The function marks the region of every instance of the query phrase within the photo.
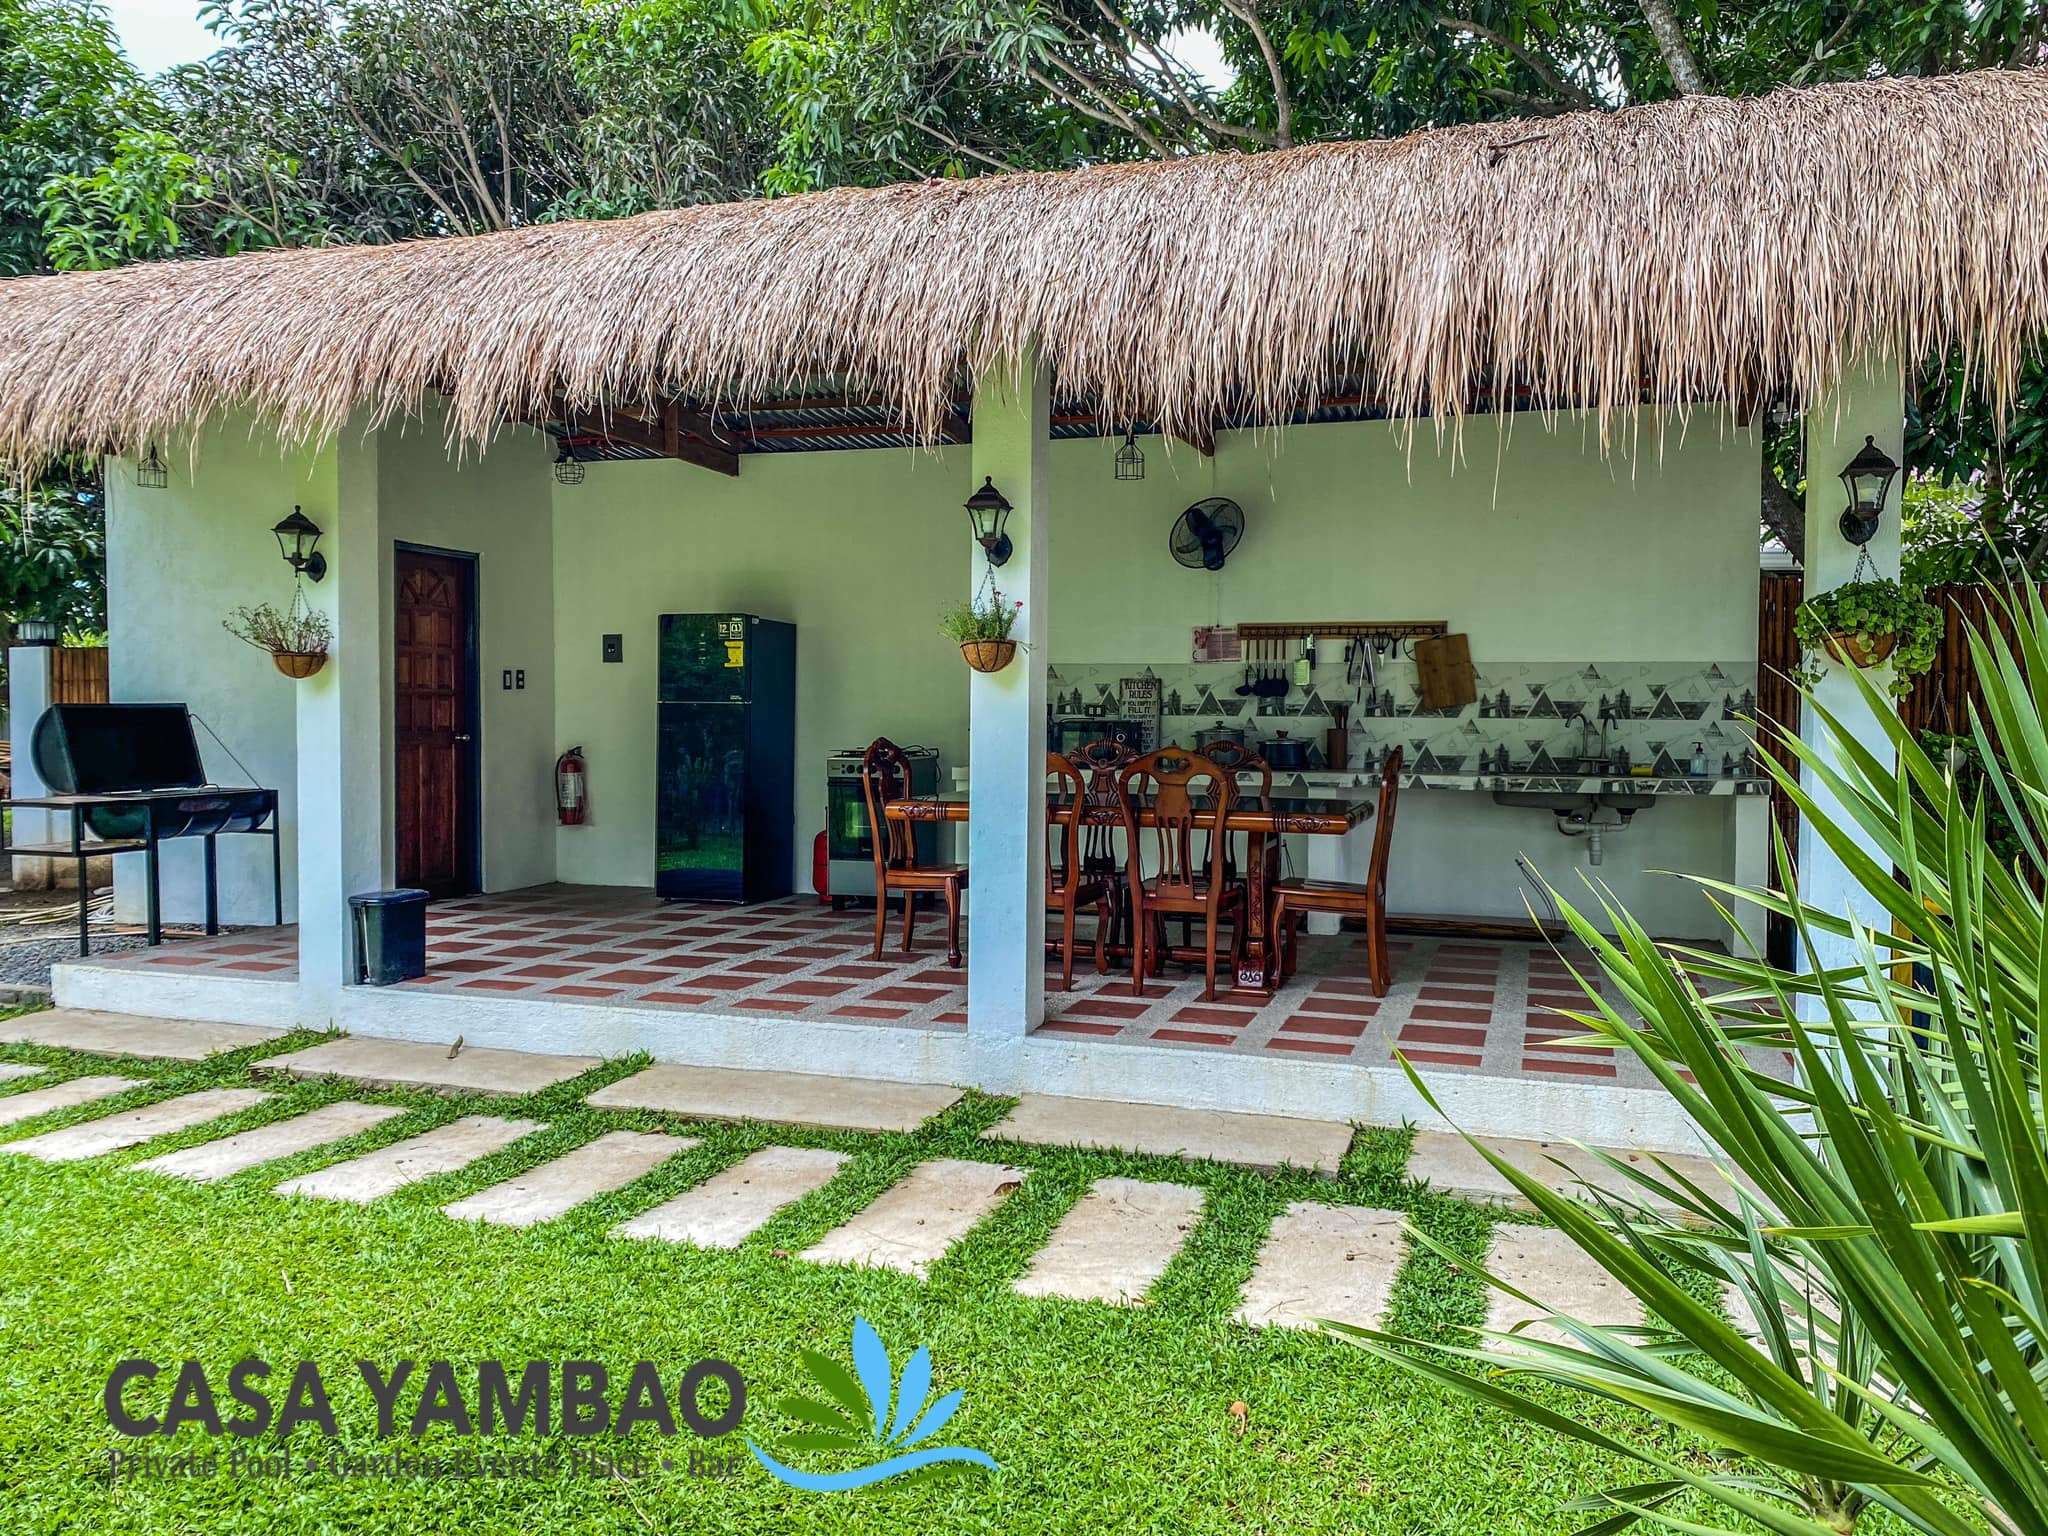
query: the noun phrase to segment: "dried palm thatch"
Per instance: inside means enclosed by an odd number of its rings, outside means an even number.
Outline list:
[[[1397,416],[1454,415],[1514,392],[1598,409],[1603,426],[1647,400],[1813,399],[1863,356],[1910,360],[1958,344],[1994,410],[2004,412],[2021,361],[2048,326],[2048,74],[2007,72],[1822,86],[1745,100],[1693,97],[1620,112],[1463,127],[1390,141],[824,193],[384,247],[291,251],[0,283],[0,453],[21,469],[66,448],[134,447],[230,409],[251,411],[302,437],[408,410],[431,388],[451,396],[451,432],[481,442],[507,418],[540,418],[558,393],[580,407],[677,393],[730,403],[792,378],[831,375],[895,401],[918,428],[935,434],[961,378],[1037,347],[1067,394],[1098,397],[1107,415],[1197,432],[1223,410],[1279,418],[1340,375],[1360,375]]]

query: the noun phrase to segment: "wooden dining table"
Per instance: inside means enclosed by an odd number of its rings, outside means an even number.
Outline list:
[[[1246,834],[1247,921],[1245,955],[1236,977],[1238,987],[1266,989],[1277,958],[1277,947],[1268,931],[1269,886],[1278,861],[1278,840],[1282,835],[1343,836],[1368,823],[1374,813],[1374,791],[1363,787],[1347,790],[1310,790],[1243,795],[1224,818],[1224,832]],[[886,819],[915,823],[965,823],[971,818],[968,799],[925,797],[890,800],[882,809]],[[1048,823],[1065,827],[1076,813],[1072,796],[1048,795]],[[1087,805],[1081,811],[1087,825],[1115,827],[1123,823],[1116,807]],[[1154,826],[1150,796],[1134,798],[1135,818],[1144,829]],[[1195,823],[1200,830],[1215,831],[1218,817],[1214,810],[1197,811]]]

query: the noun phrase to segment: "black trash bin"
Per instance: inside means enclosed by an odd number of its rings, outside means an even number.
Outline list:
[[[361,894],[350,897],[357,942],[358,982],[381,987],[425,975],[425,911],[431,893],[418,889],[401,889]]]

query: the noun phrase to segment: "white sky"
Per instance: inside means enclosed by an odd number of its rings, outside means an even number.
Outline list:
[[[197,21],[197,0],[103,0],[126,52],[141,72],[153,76],[177,65],[201,59],[214,51],[218,41]]]

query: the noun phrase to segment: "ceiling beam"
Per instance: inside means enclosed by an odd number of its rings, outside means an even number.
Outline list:
[[[1192,448],[1204,458],[1213,458],[1215,453],[1215,442],[1213,428],[1205,428],[1195,435],[1173,432],[1168,434],[1172,440]]]
[[[638,414],[619,410],[571,410],[558,398],[557,414],[572,435],[588,435],[626,444],[660,456],[672,458],[730,476],[739,475],[740,457],[729,447],[699,437],[686,421],[692,414],[673,407],[664,410],[661,421],[650,421]]]

